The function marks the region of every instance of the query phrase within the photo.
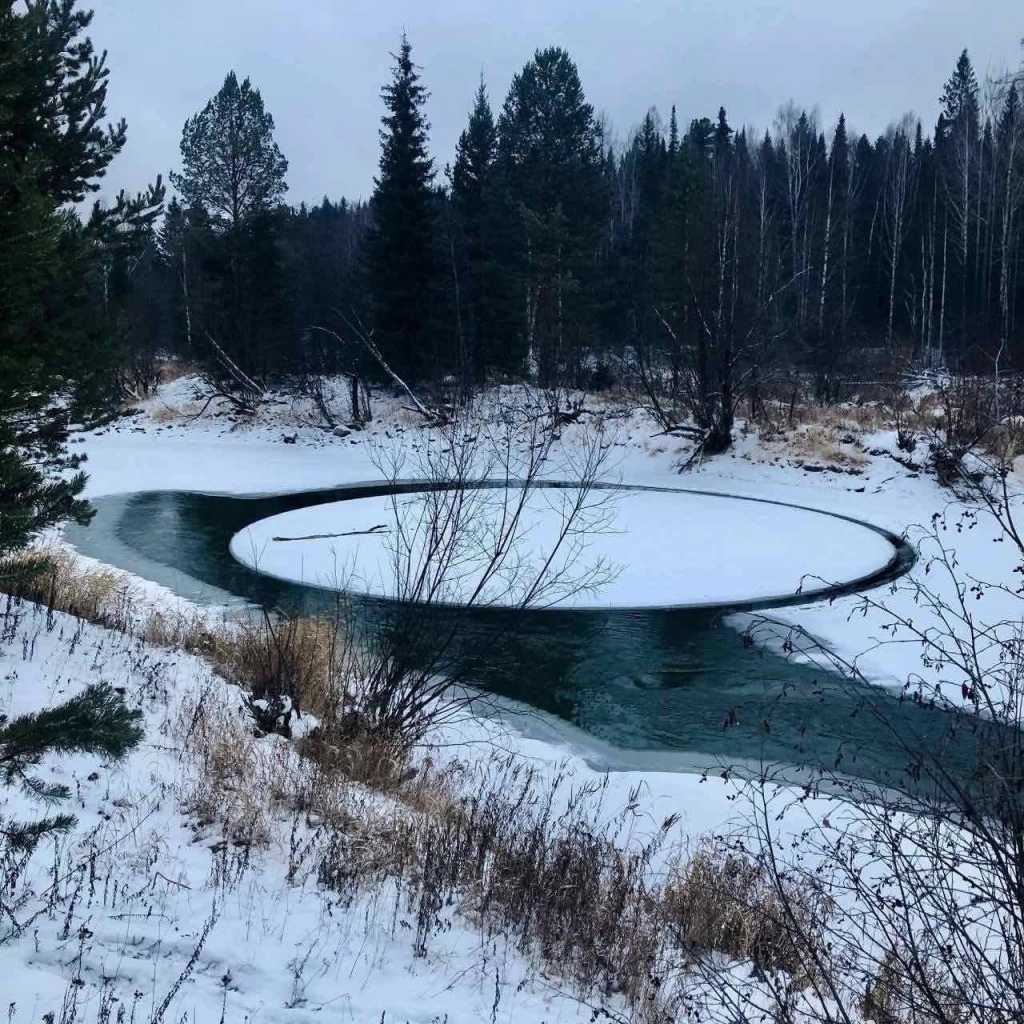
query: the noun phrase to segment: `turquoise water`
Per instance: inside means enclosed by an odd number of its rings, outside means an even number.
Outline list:
[[[474,686],[563,721],[596,740],[606,762],[615,766],[674,769],[769,762],[812,769],[820,766],[900,788],[907,776],[907,751],[916,745],[943,752],[950,765],[969,775],[974,760],[970,718],[905,701],[879,688],[858,685],[833,673],[793,662],[749,642],[726,621],[735,608],[589,611],[479,609],[469,612],[431,609],[439,632],[455,627],[460,639],[457,657],[470,657],[468,677]],[[262,518],[317,502],[364,496],[366,487],[250,499],[161,491],[95,501],[98,513],[92,527],[68,529],[68,539],[84,553],[152,579],[191,599],[212,603],[248,603],[314,612],[333,602],[330,594],[260,576],[232,559],[227,548],[233,533]],[[363,615],[384,617],[395,612],[387,602],[363,600]],[[884,578],[897,576],[910,562],[904,550]]]

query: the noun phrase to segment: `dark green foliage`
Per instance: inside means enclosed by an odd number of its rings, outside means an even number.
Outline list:
[[[47,443],[37,438],[30,438],[27,444],[21,443],[25,438],[0,420],[0,557],[16,552],[41,531],[57,522],[71,519],[81,523],[88,522],[92,514],[89,505],[79,497],[84,486],[86,476],[81,472],[58,476],[56,471],[75,465],[74,460],[61,456],[58,441],[52,443],[58,454],[46,455]],[[40,464],[34,465],[27,455],[28,450],[41,451]]]
[[[166,270],[161,257],[157,232],[150,224],[117,238],[117,244],[108,249],[104,265],[106,321],[116,362],[116,379],[119,393],[130,401],[137,401],[152,394],[158,382],[160,357],[173,349],[172,307],[166,281]]]
[[[104,298],[105,261],[126,233],[145,229],[158,213],[164,192],[160,183],[133,200],[122,193],[110,207],[96,206],[85,222],[68,207],[99,187],[97,180],[125,143],[124,123],[103,129],[108,71],[83,34],[92,14],[76,10],[73,0],[31,0],[26,5],[0,2],[0,556],[21,547],[41,530],[65,518],[88,519],[88,507],[78,498],[85,479],[79,474],[65,474],[78,466],[63,447],[70,417],[85,418],[105,408],[116,391],[109,318]]]
[[[658,384],[658,413],[667,425],[680,417],[712,447],[728,445],[733,409],[764,409],[765,390],[811,383],[821,401],[842,399],[851,377],[886,373],[907,360],[1001,368],[1021,365],[1024,229],[1024,146],[1018,82],[994,83],[991,121],[981,115],[978,82],[965,51],[943,91],[933,140],[907,119],[877,139],[849,136],[843,117],[833,129],[791,102],[762,137],[734,128],[721,108],[716,117],[671,115],[667,128],[650,109],[624,147],[608,148],[571,57],[558,46],[539,50],[514,78],[497,120],[481,82],[446,175],[447,191],[438,188],[428,147],[427,94],[404,36],[383,96],[380,167],[371,204],[283,207],[285,163],[258,90],[229,73],[220,92],[184,126],[178,200],[158,233],[152,221],[160,190],[80,219],[63,204],[86,195],[124,140],[124,125],[100,129],[107,71],[80,36],[89,18],[61,2],[1,5],[0,136],[7,159],[0,162],[0,405],[6,438],[0,478],[21,507],[34,482],[9,464],[15,449],[33,450],[26,464],[45,480],[56,468],[67,418],[87,418],[114,398],[147,394],[163,352],[182,353],[202,364],[208,378],[247,412],[273,383],[326,395],[318,375],[345,373],[352,387],[387,376],[347,324],[364,324],[391,367],[413,385],[458,385],[462,395],[490,381],[528,376],[544,384],[607,385],[623,374]],[[84,514],[69,491],[44,495],[31,514],[4,516],[22,537],[61,514]],[[895,156],[911,163],[901,224],[891,225]]]
[[[499,165],[519,213],[519,247],[513,268],[519,289],[520,329],[531,365],[546,384],[581,370],[596,321],[595,283],[601,232],[608,219],[609,199],[605,186],[602,136],[591,105],[587,103],[575,64],[564,49],[552,47],[540,51],[515,75],[499,119]]]
[[[121,696],[107,684],[90,685],[79,695],[53,708],[20,716],[9,722],[0,719],[0,781],[5,786],[20,785],[27,794],[45,803],[53,803],[67,799],[71,792],[66,786],[46,783],[32,772],[46,755],[93,754],[116,759],[122,757],[140,742],[144,734],[140,724],[141,712],[128,707]],[[45,835],[68,830],[75,825],[75,817],[67,814],[57,814],[29,824],[5,821],[0,822],[0,836],[14,849],[30,850]]]
[[[0,121],[0,148],[5,164],[31,175],[38,193],[49,198],[56,206],[80,201],[99,188],[97,181],[123,146],[127,135],[124,120],[111,128],[103,128],[108,74],[104,54],[97,56],[89,38],[80,38],[92,20],[92,12],[76,10],[76,0],[29,0],[23,7],[12,0],[3,0],[0,6],[0,68],[3,117]]]
[[[244,404],[253,399],[231,366],[239,367],[248,379],[264,382],[280,363],[276,353],[289,326],[284,294],[282,232],[285,215],[281,202],[286,189],[287,162],[273,138],[274,120],[247,77],[241,84],[232,70],[215,96],[184,124],[181,143],[182,172],[170,175],[184,201],[165,228],[162,244],[178,314],[179,338],[183,324],[185,349],[206,369],[208,377]]]
[[[371,370],[367,352],[351,338],[343,345],[332,335],[316,328],[327,326],[340,336],[340,312],[351,319],[353,314],[362,322],[369,322],[370,311],[367,296],[366,268],[359,256],[369,221],[369,211],[366,203],[349,204],[345,200],[335,203],[325,198],[319,205],[308,208],[304,204],[285,218],[283,229],[285,292],[289,300],[291,323],[287,333],[296,342],[289,352],[288,365],[296,375],[299,389],[317,388],[319,376],[349,372],[362,376]],[[312,395],[315,401],[322,392],[316,389]]]
[[[442,372],[440,337],[433,317],[438,306],[439,269],[438,262],[438,201],[434,188],[434,165],[426,150],[429,125],[423,109],[429,95],[412,60],[409,40],[403,35],[390,82],[381,90],[387,113],[382,118],[380,163],[371,205],[373,222],[367,238],[367,254],[373,302],[373,325],[378,348],[398,373],[414,381]]]
[[[972,331],[969,323],[972,268],[977,256],[977,224],[979,211],[974,202],[974,192],[981,173],[979,148],[980,122],[978,99],[978,84],[968,54],[965,49],[958,59],[953,73],[945,85],[941,99],[942,109],[935,132],[936,147],[945,191],[945,220],[946,248],[950,265],[945,271],[950,289],[949,298],[942,316],[943,335],[948,330],[953,338],[943,340],[944,346],[950,339],[960,351],[965,351],[972,340]]]
[[[959,56],[954,72],[944,86],[940,101],[942,105],[942,118],[947,131],[951,131],[957,122],[962,118],[977,125],[978,121],[978,83],[966,48]]]
[[[497,160],[498,133],[484,84],[481,80],[466,129],[460,134],[454,165],[447,171],[451,182],[451,204],[458,240],[461,309],[460,318],[463,346],[460,362],[466,386],[483,383],[495,373],[514,374],[521,371],[525,352],[517,342],[517,307],[514,288],[510,286],[507,268],[514,258],[517,239],[515,210],[503,171]]]
[[[217,95],[185,123],[181,141],[182,173],[170,175],[172,182],[181,194],[187,207],[202,208],[214,221],[225,220],[232,228],[251,217],[265,213],[278,205],[286,192],[285,176],[288,164],[273,138],[274,119],[265,109],[260,91],[253,88],[248,77],[239,84],[235,71],[230,71]]]

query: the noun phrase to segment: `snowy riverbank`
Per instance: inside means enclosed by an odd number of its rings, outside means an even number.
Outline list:
[[[86,758],[55,762],[46,769],[73,789],[79,826],[52,858],[37,856],[19,886],[29,897],[18,913],[32,923],[16,941],[0,946],[0,989],[15,1024],[76,1004],[67,1021],[103,1020],[103,1000],[138,1020],[261,1021],[331,1019],[421,1024],[434,1021],[590,1021],[594,1006],[500,937],[461,917],[455,905],[443,908],[427,955],[415,956],[411,933],[417,927],[398,891],[379,890],[348,902],[320,886],[305,859],[317,825],[300,815],[259,810],[262,843],[232,845],[203,805],[206,763],[189,744],[189,721],[200,698],[239,727],[241,697],[202,661],[24,605],[8,616],[0,649],[0,711],[9,716],[65,699],[97,677],[120,687],[146,712],[146,741],[123,765],[98,765]],[[344,438],[288,420],[241,427],[224,417],[183,418],[154,415],[160,404],[184,404],[189,383],[177,382],[143,413],[75,441],[88,456],[90,497],[162,489],[237,494],[299,491],[378,479],[376,450],[391,448],[415,455],[430,439],[395,407],[367,431]],[[881,452],[896,450],[894,434],[865,434],[839,444],[858,454],[829,469],[751,434],[740,434],[735,451],[678,477],[679,441],[659,436],[643,413],[604,409],[603,426],[616,479],[627,484],[683,487],[780,501],[838,513],[900,533],[944,513],[962,564],[978,577],[1015,587],[1014,560],[987,520],[962,533],[955,528],[960,509],[931,477],[906,469]],[[480,765],[504,751],[534,768],[539,784],[563,775],[570,790],[601,786],[600,814],[612,817],[629,807],[622,845],[637,844],[676,814],[668,850],[694,849],[703,837],[740,827],[749,808],[738,782],[677,772],[615,772],[603,779],[563,739],[541,728],[520,731],[498,721],[468,720],[428,736],[433,759]],[[861,615],[854,597],[772,611],[772,618],[800,626],[861,666],[871,681],[887,685],[927,670],[955,692],[961,682],[938,667],[923,669],[916,645],[878,642],[887,617],[876,609]],[[928,568],[923,561],[891,592],[876,593],[898,614],[929,615],[914,604],[914,588]],[[263,737],[253,754],[268,773],[292,771],[294,755],[284,741]],[[388,816],[406,812],[355,786],[347,798]],[[1012,592],[985,597],[986,615],[1017,615]],[[32,815],[32,804],[8,790],[3,813]],[[265,795],[251,778],[234,780],[239,793],[259,804]],[[782,543],[767,526],[758,538],[765,548]],[[164,590],[140,584],[154,603],[167,599]],[[825,815],[826,802],[809,801],[804,810]],[[560,443],[572,446],[574,427],[568,427]],[[679,516],[679,544],[685,544],[685,519]]]

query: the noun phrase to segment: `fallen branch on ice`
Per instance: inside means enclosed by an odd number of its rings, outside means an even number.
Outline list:
[[[270,539],[274,542],[304,541],[306,540],[327,539],[339,537],[362,535],[378,535],[383,532],[387,532],[388,528],[386,524],[379,524],[365,530],[357,530],[334,533],[319,534],[291,537],[275,536]]]

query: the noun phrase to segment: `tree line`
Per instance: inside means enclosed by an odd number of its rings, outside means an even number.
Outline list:
[[[939,96],[940,113],[932,131],[906,114],[875,140],[850,132],[843,117],[826,131],[812,112],[788,103],[765,131],[732,125],[726,111],[688,121],[650,109],[624,143],[615,143],[594,111],[570,55],[560,47],[540,48],[514,77],[499,108],[481,78],[454,153],[440,168],[429,150],[429,91],[404,36],[383,91],[379,166],[369,202],[324,199],[318,205],[286,205],[287,160],[274,139],[274,120],[256,86],[230,72],[216,96],[185,123],[171,201],[160,182],[84,213],[82,205],[127,140],[123,123],[103,130],[108,69],[85,36],[88,20],[72,0],[36,0],[26,6],[4,2],[0,110],[0,291],[2,451],[15,492],[26,498],[61,460],[65,424],[87,422],[151,391],[162,359],[181,356],[241,410],[251,410],[273,386],[305,389],[331,418],[321,383],[329,375],[348,376],[356,421],[367,412],[359,388],[376,380],[464,396],[493,381],[532,379],[546,386],[603,386],[623,379],[640,388],[665,429],[690,433],[707,454],[727,447],[740,403],[755,409],[781,378],[798,380],[824,402],[840,399],[858,377],[895,362],[986,370],[1022,365],[1024,138],[1020,72],[980,85],[964,51]],[[64,481],[33,514],[18,513],[26,527],[61,513],[82,514]]]
[[[726,443],[736,402],[756,398],[765,372],[782,367],[808,375],[820,400],[836,400],[854,369],[898,355],[928,366],[1015,367],[1021,360],[1024,133],[1019,73],[980,86],[965,50],[944,86],[934,130],[905,114],[876,139],[850,134],[843,116],[826,132],[815,113],[787,103],[764,134],[730,124],[726,110],[680,124],[674,107],[667,125],[653,108],[625,144],[613,145],[590,105],[570,54],[558,47],[540,49],[515,77],[497,115],[481,80],[452,160],[440,172],[428,150],[427,89],[404,36],[383,99],[380,164],[370,203],[331,202],[294,208],[283,205],[287,162],[273,141],[273,122],[257,89],[230,73],[218,95],[184,127],[178,187],[161,228],[150,224],[141,268],[125,253],[134,280],[118,296],[143,355],[175,350],[210,365],[228,382],[238,370],[253,383],[305,373],[377,372],[352,333],[370,337],[391,368],[409,383],[453,382],[464,392],[501,378],[587,386],[630,372],[643,383],[666,426],[693,422],[711,448]]]

